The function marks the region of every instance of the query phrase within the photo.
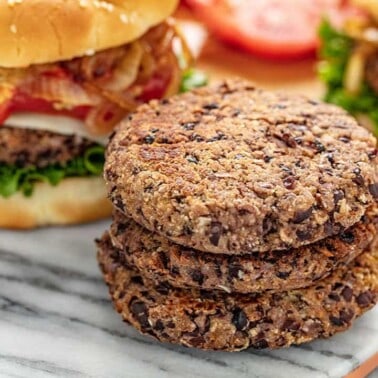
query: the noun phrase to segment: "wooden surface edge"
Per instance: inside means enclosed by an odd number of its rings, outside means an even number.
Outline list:
[[[361,365],[358,367],[353,371],[345,376],[345,378],[361,378],[368,377],[366,376],[374,370],[374,369],[378,367],[378,351],[376,354],[371,357]]]

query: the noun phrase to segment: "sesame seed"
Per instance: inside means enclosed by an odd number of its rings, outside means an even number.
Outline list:
[[[80,0],[79,3],[80,7],[84,8],[88,6],[88,0]]]
[[[7,0],[8,5],[12,7],[16,4],[18,4],[22,3],[23,0]]]
[[[120,15],[120,19],[122,23],[127,24],[129,20],[128,19],[127,15],[123,13]]]
[[[10,31],[15,34],[17,33],[17,26],[15,24],[11,24],[10,27]]]
[[[101,8],[107,10],[109,12],[113,12],[114,10],[114,5],[105,1],[98,0],[94,0],[93,3],[96,8]]]
[[[85,55],[89,56],[93,56],[95,54],[95,50],[93,49],[88,49],[87,51],[86,49]]]

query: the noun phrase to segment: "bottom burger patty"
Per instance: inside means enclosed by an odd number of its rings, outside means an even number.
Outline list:
[[[97,145],[96,143],[82,137],[75,135],[65,135],[46,131],[8,127],[6,126],[0,126],[0,164],[14,165],[20,167],[34,166],[40,168],[55,164],[64,164],[82,155],[89,148]]]

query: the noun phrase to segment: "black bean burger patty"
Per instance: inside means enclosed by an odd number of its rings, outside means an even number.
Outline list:
[[[107,149],[105,175],[112,201],[116,208],[146,228],[182,245],[206,252],[229,254],[243,254],[297,248],[340,233],[360,220],[369,205],[378,199],[378,179],[376,139],[344,111],[334,106],[311,100],[304,97],[260,90],[241,80],[230,80],[181,95],[143,105],[120,124]]]
[[[30,166],[45,167],[49,165],[58,163],[63,164],[77,157],[82,156],[85,150],[90,147],[97,144],[85,138],[75,135],[64,135],[46,131],[0,126],[0,164],[16,165],[22,167]]]

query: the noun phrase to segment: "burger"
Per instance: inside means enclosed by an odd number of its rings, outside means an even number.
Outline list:
[[[122,0],[8,0],[0,3],[0,227],[15,228],[31,228],[46,225],[79,223],[103,218],[111,213],[102,176],[104,157],[104,146],[115,125],[141,103],[154,98],[160,99],[179,91],[183,74],[188,84],[192,71],[184,71],[189,67],[190,58],[186,45],[172,21],[167,19],[177,6],[177,0],[142,0],[138,1]]]
[[[320,52],[322,60],[319,66],[320,75],[327,86],[325,100],[341,106],[358,117],[361,123],[378,133],[378,4],[377,0],[350,0],[356,9],[352,16],[346,19],[343,28],[336,30],[325,20],[320,29],[320,37],[323,43]]]

